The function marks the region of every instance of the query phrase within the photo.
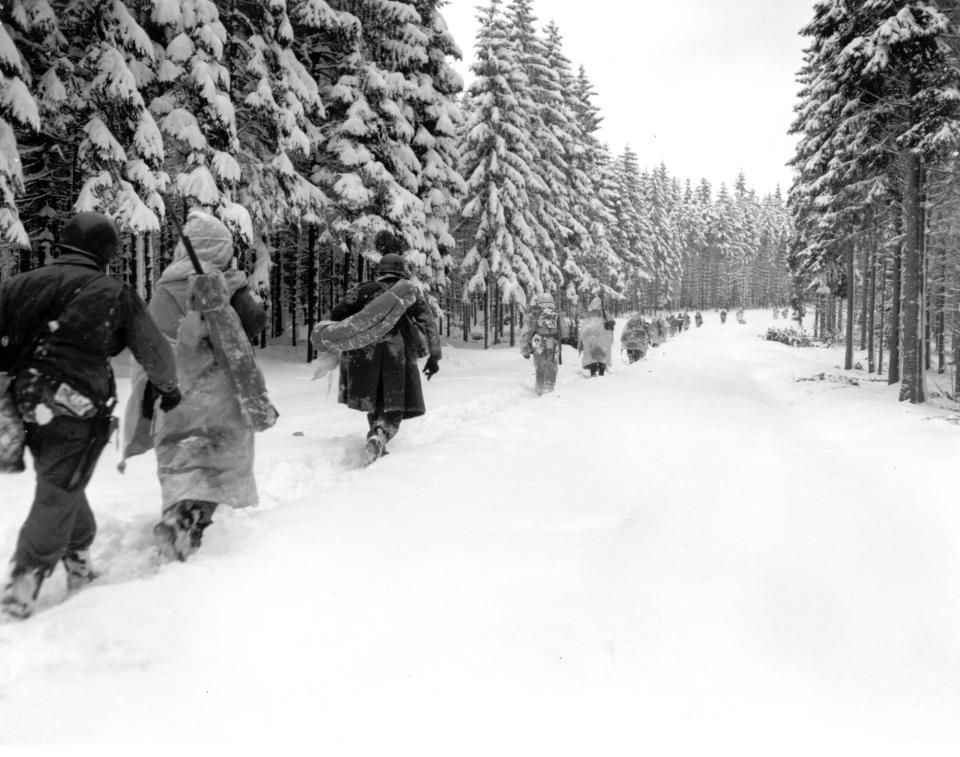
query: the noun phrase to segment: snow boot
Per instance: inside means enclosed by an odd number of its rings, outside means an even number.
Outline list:
[[[161,558],[167,561],[177,560],[184,561],[201,546],[203,532],[212,522],[212,516],[218,503],[199,500],[181,500],[165,510],[161,520],[154,528],[155,542]]]
[[[4,616],[16,619],[26,619],[33,613],[39,592],[47,572],[42,568],[19,568],[14,565],[0,595],[0,611]]]
[[[89,550],[75,550],[66,554],[62,560],[67,576],[67,586],[68,592],[72,593],[82,588],[97,579],[99,575],[93,568]]]
[[[367,466],[386,454],[388,454],[385,449],[387,440],[386,434],[382,428],[376,427],[370,431],[363,452],[363,465]]]

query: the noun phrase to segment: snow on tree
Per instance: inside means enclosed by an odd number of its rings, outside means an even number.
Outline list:
[[[305,9],[288,0],[234,2],[220,15],[229,35],[228,61],[237,111],[238,148],[235,160],[225,152],[217,155],[230,165],[219,166],[214,160],[215,173],[238,185],[237,197],[250,213],[260,233],[264,235],[305,218],[320,219],[328,199],[297,167],[305,167],[322,140],[321,130],[325,117],[325,110],[319,85],[297,53],[294,43],[294,21],[298,22],[301,34],[320,35],[333,31],[325,26],[310,26],[311,19],[331,19],[331,13],[320,13],[315,5]]]
[[[612,166],[614,186],[611,208],[616,222],[615,243],[614,248],[624,263],[624,272],[627,282],[627,296],[631,299],[638,298],[641,286],[652,278],[654,267],[652,256],[653,245],[652,240],[653,232],[644,203],[639,166],[636,154],[626,145],[623,151]],[[666,304],[648,296],[648,301],[642,304],[652,307],[662,307]]]
[[[163,47],[155,80],[163,89],[150,103],[149,108],[165,137],[168,170],[175,176],[170,189],[186,206],[197,205],[211,209],[228,222],[237,238],[248,243],[241,228],[233,224],[234,216],[220,212],[234,202],[234,192],[239,177],[237,156],[239,149],[235,107],[231,94],[231,76],[224,59],[228,36],[215,3],[210,0],[179,0],[179,15],[169,1],[154,7],[153,20],[161,30]]]
[[[811,40],[802,74],[803,87],[794,131],[802,136],[793,162],[799,173],[791,191],[791,204],[800,227],[803,247],[794,257],[796,270],[814,281],[825,276],[844,257],[851,268],[857,239],[875,209],[885,213],[891,201],[900,200],[904,289],[902,322],[896,306],[891,311],[891,332],[902,333],[904,368],[901,399],[923,402],[924,324],[923,277],[920,264],[926,226],[921,198],[928,167],[950,158],[957,146],[960,129],[957,55],[948,42],[956,37],[956,27],[933,2],[877,0],[857,6],[820,1],[814,8],[814,18],[803,31]],[[894,264],[895,282],[901,270]],[[891,381],[896,380],[891,360]]]
[[[460,267],[469,277],[465,293],[486,292],[492,285],[496,286],[504,302],[526,303],[528,297],[543,290],[543,261],[534,248],[543,237],[533,229],[538,223],[531,213],[529,190],[544,189],[531,168],[537,156],[518,95],[528,84],[511,42],[500,0],[492,0],[479,16],[480,26],[473,70],[476,76],[466,95],[467,120],[461,158],[461,170],[467,181],[466,199],[462,215],[478,223],[470,246]],[[559,272],[556,268],[548,278],[557,280]]]
[[[447,272],[452,264],[451,254],[455,241],[450,231],[451,219],[459,209],[466,185],[459,171],[459,138],[463,117],[457,99],[464,86],[461,76],[451,67],[450,60],[461,58],[461,53],[449,31],[439,9],[442,4],[439,0],[417,0],[414,4],[421,18],[419,29],[425,37],[427,60],[416,60],[407,75],[410,84],[409,105],[413,109],[416,132],[412,141],[412,148],[422,167],[418,193],[423,205],[425,222],[422,260],[415,260],[423,280],[439,287],[448,283]]]
[[[552,66],[561,62],[559,50],[555,51],[553,61],[549,61],[546,42],[537,34],[531,0],[511,0],[505,12],[510,43],[524,77],[518,81],[514,94],[535,154],[530,166],[537,180],[528,187],[531,216],[535,222],[531,226],[537,237],[535,251],[541,259],[540,267],[543,272],[545,288],[554,290],[565,286],[563,271],[565,261],[571,258],[569,249],[571,238],[578,230],[583,234],[583,226],[571,215],[566,147],[560,137],[570,118],[565,112],[559,72]]]
[[[32,72],[25,69],[21,55],[13,35],[22,37],[30,33],[37,22],[28,15],[22,3],[18,2],[7,8],[0,8],[0,242],[20,247],[29,247],[30,240],[19,215],[15,197],[24,191],[24,179],[15,130],[16,126],[38,132],[41,124],[38,106],[28,86]]]

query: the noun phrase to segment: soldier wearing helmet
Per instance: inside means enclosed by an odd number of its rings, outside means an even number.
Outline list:
[[[534,358],[535,372],[535,390],[538,396],[554,390],[558,368],[558,360],[562,342],[569,337],[569,322],[560,316],[556,307],[553,296],[548,291],[537,294],[527,313],[525,324],[521,336],[521,353],[525,359]]]
[[[366,413],[369,427],[363,460],[368,463],[385,454],[386,443],[396,435],[402,420],[424,415],[425,407],[417,359],[427,357],[423,372],[429,379],[438,372],[441,353],[438,330],[430,307],[421,295],[407,310],[390,332],[377,342],[366,347],[342,353],[340,367],[339,402]],[[376,249],[381,255],[375,280],[361,284],[333,309],[330,319],[338,321],[358,313],[400,279],[409,277],[404,254],[406,247],[402,238],[391,232],[380,232],[375,241]]]
[[[148,314],[141,298],[130,286],[108,276],[105,271],[119,249],[120,237],[114,221],[99,212],[80,212],[65,223],[55,248],[60,254],[49,265],[11,277],[0,286],[0,370],[11,374],[13,395],[21,414],[37,480],[34,502],[20,531],[8,576],[0,593],[0,609],[8,616],[22,618],[31,614],[43,581],[61,561],[67,572],[69,589],[77,589],[94,578],[89,551],[96,532],[95,520],[84,491],[109,435],[116,393],[110,358],[129,348],[161,395],[161,407],[168,411],[180,401],[173,350]]]

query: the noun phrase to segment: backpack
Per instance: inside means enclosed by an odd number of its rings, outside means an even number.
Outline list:
[[[532,314],[535,320],[534,333],[544,336],[556,336],[558,333],[558,312],[553,308],[547,307],[539,308],[539,312],[533,312]]]

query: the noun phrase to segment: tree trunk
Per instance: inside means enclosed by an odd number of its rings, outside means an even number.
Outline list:
[[[317,296],[317,268],[316,253],[317,229],[314,224],[309,224],[308,230],[306,297],[307,355],[307,363],[311,362],[314,358],[314,346],[312,341],[309,337],[315,325],[318,307]]]
[[[880,326],[878,340],[878,356],[877,375],[883,374],[884,338],[887,323],[885,318],[886,302],[887,261],[884,260],[883,264],[881,284],[881,299],[879,313],[879,320]]]
[[[922,212],[920,205],[920,160],[917,154],[909,151],[904,157],[904,181],[903,211],[904,227],[903,250],[903,361],[900,400],[918,404],[925,401],[923,386],[923,304],[921,286],[922,266],[921,255]]]
[[[871,237],[869,249],[865,251],[864,272],[864,279],[870,281],[866,291],[866,301],[863,315],[866,339],[867,359],[868,365],[867,369],[868,375],[873,373],[875,369],[875,319],[876,297],[876,262],[875,257],[876,233]]]
[[[516,308],[515,301],[511,301],[510,306],[510,346],[513,347],[515,346],[515,332],[516,312]]]
[[[485,350],[489,348],[489,325],[490,299],[489,294],[492,282],[488,279],[487,287],[483,294],[484,332],[484,348]]]
[[[889,352],[888,384],[898,383],[900,379],[900,346],[902,279],[901,271],[902,267],[902,244],[896,244],[892,265],[890,313],[888,322]],[[898,216],[896,227],[896,235],[900,237],[902,230],[902,216]]]
[[[942,245],[940,251],[940,276],[938,284],[938,290],[935,334],[937,351],[938,365],[937,374],[944,374],[946,370],[945,345],[945,328],[946,292],[946,247]]]
[[[868,331],[867,327],[869,302],[870,302],[868,287],[870,279],[868,267],[872,248],[872,238],[863,246],[861,263],[862,273],[862,284],[860,316],[861,321],[860,326],[860,349],[863,350],[867,349],[867,337]]]
[[[851,370],[853,366],[854,342],[854,312],[855,308],[854,295],[855,290],[854,281],[854,269],[855,243],[850,241],[846,254],[846,265],[847,285],[846,289],[847,301],[847,318],[845,336],[845,357],[844,366],[845,370]]]

